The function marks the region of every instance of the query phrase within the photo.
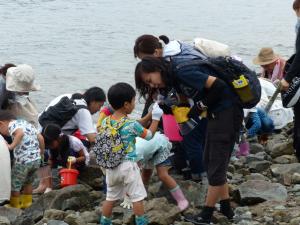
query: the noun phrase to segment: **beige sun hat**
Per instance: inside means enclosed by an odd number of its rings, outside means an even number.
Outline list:
[[[253,59],[253,63],[257,65],[266,65],[270,64],[274,62],[280,57],[279,55],[274,53],[273,49],[269,47],[264,47],[263,49],[262,47],[258,55]]]
[[[35,76],[34,69],[33,71],[32,67],[26,64],[21,64],[15,67],[11,67],[7,70],[6,77],[6,89],[10,91],[17,92],[27,92],[36,91],[40,90],[40,86],[35,84],[34,85]]]

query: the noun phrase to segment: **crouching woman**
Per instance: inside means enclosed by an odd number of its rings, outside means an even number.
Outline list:
[[[180,94],[192,99],[195,105],[190,109],[190,114],[195,113],[201,114],[206,109],[208,116],[208,120],[206,142],[204,153],[204,163],[207,170],[209,185],[205,205],[202,211],[199,215],[191,216],[186,216],[185,220],[197,224],[209,224],[211,220],[216,203],[220,200],[221,212],[231,220],[234,214],[230,206],[228,186],[226,175],[230,158],[234,145],[237,140],[241,126],[243,116],[243,112],[236,96],[233,92],[229,85],[222,80],[209,68],[191,63],[177,61],[170,63],[159,58],[149,57],[145,57],[137,65],[135,71],[135,81],[137,90],[143,95],[152,89],[162,89],[166,92],[173,88]]]

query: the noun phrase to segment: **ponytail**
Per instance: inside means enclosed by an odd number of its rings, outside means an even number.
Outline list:
[[[164,35],[160,35],[159,38],[161,40],[165,43],[163,44],[168,44],[170,41],[168,37]]]
[[[7,70],[12,67],[16,67],[16,65],[9,63],[6,64],[0,68],[0,73],[1,75],[6,76]]]

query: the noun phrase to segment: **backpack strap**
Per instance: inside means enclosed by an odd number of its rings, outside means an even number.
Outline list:
[[[125,124],[128,120],[128,118],[126,117],[122,117],[120,121],[119,121],[114,125],[112,127],[111,122],[111,116],[108,116],[106,120],[105,126],[106,126],[111,129],[119,130],[121,127],[125,125]]]

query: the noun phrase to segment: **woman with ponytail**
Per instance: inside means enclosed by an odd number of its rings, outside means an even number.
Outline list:
[[[183,60],[202,59],[207,57],[199,51],[195,49],[192,45],[180,41],[174,40],[170,41],[168,37],[164,35],[157,37],[152,35],[146,34],[137,38],[135,42],[134,49],[134,56],[140,59],[142,59],[147,56],[162,57],[168,61],[176,62],[178,60]],[[192,130],[189,134],[183,136],[182,147],[186,153],[190,166],[192,178],[195,181],[201,181],[204,171],[202,160],[202,156],[204,147],[204,143],[206,126],[207,121],[204,119],[201,120],[197,117],[192,117],[198,124],[196,128]],[[146,102],[153,101],[151,97],[153,94],[154,89],[148,86],[143,86],[144,88],[139,90],[142,97],[146,99]]]

